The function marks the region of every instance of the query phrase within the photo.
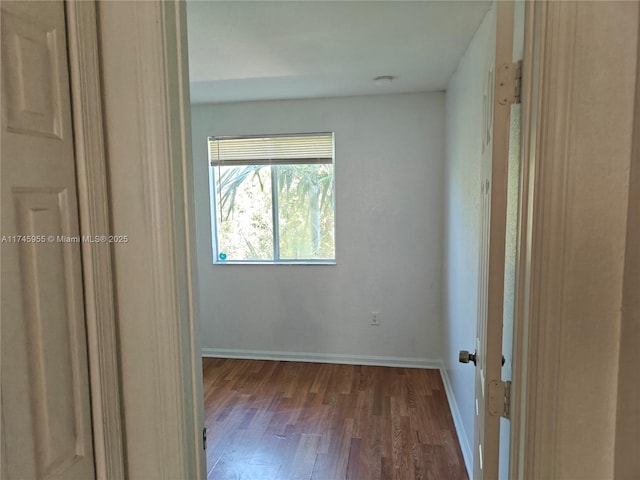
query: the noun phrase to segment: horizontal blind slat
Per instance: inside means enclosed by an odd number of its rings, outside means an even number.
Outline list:
[[[236,164],[234,165],[304,163],[331,163],[333,159],[333,133],[308,135],[237,138],[223,138],[209,137],[209,161],[213,165]]]
[[[238,166],[261,165],[314,165],[325,164],[330,165],[334,162],[332,158],[296,158],[294,159],[239,159],[219,161],[212,161],[210,162],[212,166]]]

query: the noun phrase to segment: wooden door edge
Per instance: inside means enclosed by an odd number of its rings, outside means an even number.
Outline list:
[[[499,71],[512,69],[515,2],[511,0],[498,2],[496,9],[496,30],[493,107],[492,158],[491,162],[489,236],[487,275],[487,309],[485,338],[483,348],[485,372],[484,385],[485,391],[489,393],[492,383],[501,382],[501,365],[503,330],[504,285],[507,203],[511,101],[504,101],[500,96],[502,79]],[[489,403],[485,403],[483,417],[483,477],[487,479],[499,478],[499,443],[500,417],[490,412]]]

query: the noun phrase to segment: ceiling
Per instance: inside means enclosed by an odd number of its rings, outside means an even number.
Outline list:
[[[308,98],[443,90],[491,3],[482,1],[191,1],[187,2],[191,97],[192,103],[212,103],[297,98]],[[383,75],[394,76],[393,83],[385,87],[376,86],[372,78]]]

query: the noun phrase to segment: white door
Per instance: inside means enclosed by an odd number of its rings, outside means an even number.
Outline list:
[[[78,223],[73,139],[65,30],[65,15],[63,2],[15,2],[1,1],[2,134],[1,171],[1,262],[2,368],[1,375],[3,479],[90,479],[95,477],[93,454],[80,255],[80,245],[77,241]]]
[[[497,1],[495,60],[485,79],[483,130],[484,134],[481,173],[481,226],[477,333],[474,362],[476,363],[475,398],[474,468],[473,480],[498,480],[499,474],[501,416],[505,403],[505,384],[501,375],[503,354],[503,319],[505,291],[505,256],[509,178],[509,144],[511,109],[515,99],[514,78],[519,67],[512,61],[514,17],[514,1]],[[504,344],[508,348],[512,341],[508,340]]]

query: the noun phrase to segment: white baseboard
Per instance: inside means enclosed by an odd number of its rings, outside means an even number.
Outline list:
[[[412,368],[433,369],[440,369],[442,364],[441,360],[410,357],[368,356],[364,356],[344,354],[334,354],[299,352],[267,351],[255,350],[226,349],[211,348],[202,348],[202,357],[235,358],[265,360],[294,361],[302,362],[323,363],[382,366]]]
[[[473,473],[473,454],[462,420],[461,416],[446,369],[444,363],[440,362],[439,370],[440,370],[446,394],[456,430],[459,442],[462,452],[465,464],[469,477],[471,477]]]

